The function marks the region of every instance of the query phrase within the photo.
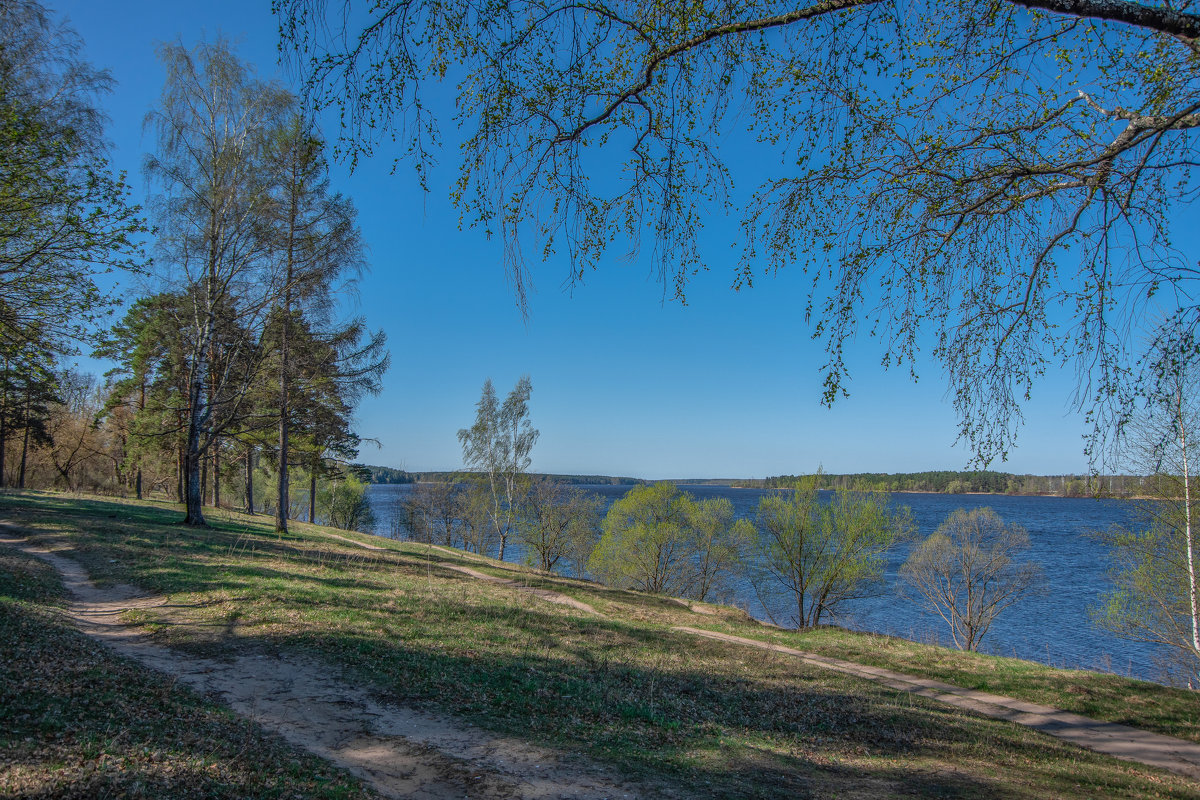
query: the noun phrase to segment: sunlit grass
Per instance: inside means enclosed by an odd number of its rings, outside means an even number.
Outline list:
[[[495,575],[563,592],[594,606],[604,617],[546,602],[514,588],[482,582],[438,565],[455,557],[423,546],[370,538],[382,551],[363,550],[302,523],[281,538],[266,519],[214,513],[212,529],[195,530],[174,524],[182,515],[168,505],[30,495],[0,496],[0,514],[67,539],[94,576],[171,595],[170,608],[138,612],[160,641],[187,651],[217,654],[251,647],[320,655],[334,670],[396,699],[449,711],[487,728],[590,755],[632,772],[665,777],[702,796],[955,796],[1037,797],[1198,796],[1193,783],[1090,753],[1014,725],[981,718],[920,698],[763,651],[682,635],[669,628],[682,623],[763,638],[966,685],[986,679],[988,689],[1049,703],[1051,695],[1086,702],[1071,686],[1091,685],[1088,675],[980,656],[831,630],[797,634],[764,629],[733,608],[697,615],[672,599],[610,589],[465,556],[456,561]],[[1110,717],[1149,727],[1190,729],[1196,720],[1194,695],[1148,684],[1151,693],[1122,706],[1115,687],[1104,704]]]
[[[0,546],[0,730],[0,797],[61,798],[143,797],[167,800],[301,797],[328,800],[375,797],[347,775],[316,758],[300,752],[213,703],[175,685],[173,681],[119,657],[72,628],[56,610],[65,604],[55,570],[42,562]]]

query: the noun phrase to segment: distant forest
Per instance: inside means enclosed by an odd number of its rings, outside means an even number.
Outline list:
[[[826,474],[822,476],[822,487],[827,489],[851,487],[893,492],[979,493],[1078,497],[1127,497],[1143,494],[1145,479],[1137,476],[1119,475],[1021,475],[992,471],[928,471],[912,473],[893,473]],[[794,485],[800,476],[786,475],[757,479],[732,481],[730,485],[749,488],[780,488]]]
[[[851,487],[893,492],[979,493],[1081,497],[1127,497],[1145,494],[1148,490],[1145,478],[1123,475],[1021,475],[992,471],[945,471],[907,473],[822,474],[822,489]],[[442,482],[460,479],[461,472],[413,472],[381,466],[364,466],[373,484],[402,484],[418,482]],[[673,481],[679,485],[726,485],[741,488],[786,488],[794,485],[801,475],[783,475],[759,479],[689,479]],[[634,485],[650,482],[636,478],[595,475],[535,474],[558,483],[578,485]]]
[[[362,465],[362,469],[366,470],[369,477],[368,482],[372,484],[403,484],[414,483],[422,479],[420,474],[408,472],[404,470],[387,467],[370,465]]]
[[[443,482],[460,480],[464,473],[456,471],[426,472],[409,472],[404,470],[379,466],[366,465],[362,466],[370,475],[370,484],[402,484],[420,482]],[[594,475],[569,475],[529,473],[530,477],[547,479],[556,483],[572,485],[636,485],[648,482],[637,478]]]

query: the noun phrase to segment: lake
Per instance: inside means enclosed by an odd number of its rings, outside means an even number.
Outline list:
[[[1044,497],[894,493],[892,504],[910,507],[921,538],[930,535],[952,510],[992,507],[1005,522],[1025,526],[1032,545],[1023,557],[1042,565],[1048,589],[1040,596],[1028,597],[1002,613],[984,639],[981,650],[1060,666],[1101,670],[1152,680],[1163,680],[1163,671],[1155,661],[1162,651],[1150,645],[1111,638],[1091,624],[1089,612],[1109,586],[1107,549],[1085,534],[1129,522],[1134,509],[1127,501]],[[912,544],[901,544],[890,552],[886,574],[887,586],[881,596],[850,602],[834,622],[855,629],[950,645],[946,624],[900,595],[898,572]],[[369,495],[378,520],[377,532],[387,535],[411,486],[371,485]],[[737,516],[752,517],[760,497],[770,491],[716,486],[684,486],[699,499],[726,497],[733,503]],[[761,620],[768,616],[748,581],[736,587],[733,602]],[[604,497],[608,503],[624,495],[630,487],[600,485],[581,487]],[[521,560],[520,550],[510,545],[509,560]]]

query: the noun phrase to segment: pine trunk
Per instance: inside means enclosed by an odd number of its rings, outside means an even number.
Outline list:
[[[246,513],[250,515],[255,515],[254,505],[253,482],[254,454],[253,448],[247,446],[245,458],[245,483]]]
[[[315,523],[315,501],[317,481],[316,474],[316,465],[314,464],[310,474],[309,497],[308,522]]]
[[[220,491],[220,455],[219,440],[214,439],[212,449],[212,460],[213,490],[212,495],[214,508],[220,508],[221,504]]]
[[[26,402],[24,412],[24,426],[21,455],[18,478],[17,488],[23,490],[25,486],[26,469],[29,439],[30,435],[29,415],[30,411],[30,401],[28,392],[27,390]]]

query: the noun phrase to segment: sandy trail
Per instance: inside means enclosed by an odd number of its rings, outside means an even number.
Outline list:
[[[850,674],[885,685],[896,690],[917,694],[984,715],[1017,723],[1095,751],[1127,760],[1171,771],[1195,779],[1200,779],[1200,744],[1119,724],[1097,720],[1052,707],[956,686],[933,680],[802,651],[752,639],[685,626],[676,626],[673,630],[688,634],[771,651],[796,658],[810,665]],[[444,566],[483,580],[505,584],[536,593],[553,602],[564,602],[592,613],[598,613],[588,605],[565,596],[548,597],[559,593],[525,587],[516,582],[485,574],[469,568],[440,562]],[[713,614],[712,610],[680,598],[671,598],[696,613]],[[352,544],[369,549],[380,548],[331,534]]]
[[[514,588],[519,591],[531,594],[552,603],[566,605],[581,611],[601,617],[605,616],[590,605],[566,595],[552,590],[527,586],[517,581],[486,574],[470,568],[445,562],[436,562],[439,566],[468,575],[476,579]]]
[[[52,550],[1,532],[0,541],[51,563],[74,598],[67,612],[84,632],[116,650],[203,693],[214,695],[240,714],[283,736],[289,742],[337,764],[363,779],[384,797],[435,800],[446,798],[591,798],[672,797],[669,787],[630,782],[614,771],[571,756],[481,730],[441,715],[380,702],[367,691],[338,680],[326,663],[293,654],[245,654],[224,660],[198,658],[152,644],[138,628],[121,622],[121,614],[130,609],[163,608],[170,617],[168,599],[146,595],[127,585],[98,589],[65,547]]]
[[[894,689],[919,695],[987,716],[1017,723],[1101,753],[1171,771],[1195,779],[1200,779],[1200,744],[1114,723],[1097,720],[1051,707],[975,690],[971,690],[937,681],[820,655],[757,640],[680,625],[672,629],[687,634],[777,652],[815,666],[850,674],[885,685]]]

